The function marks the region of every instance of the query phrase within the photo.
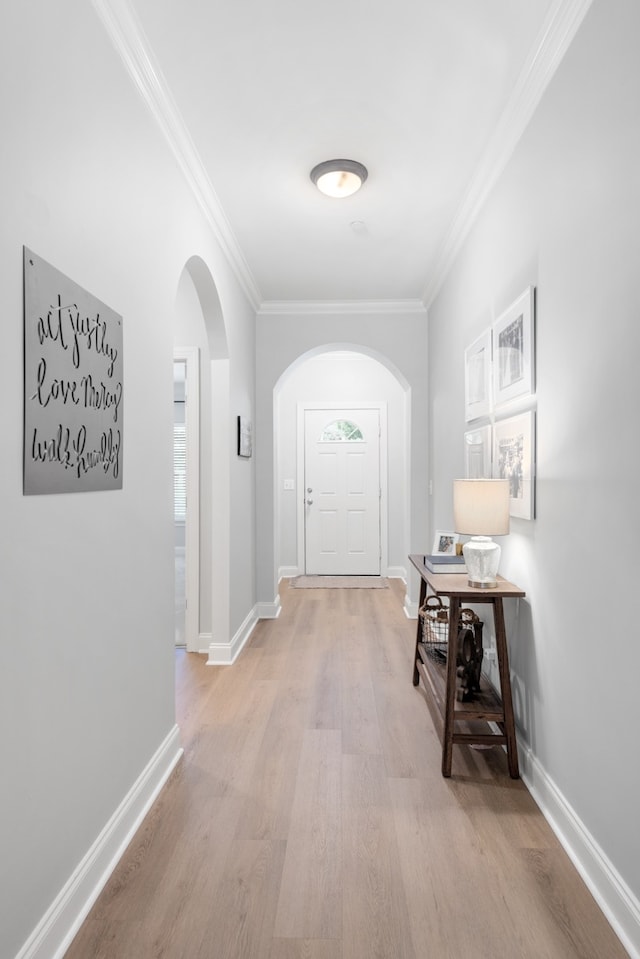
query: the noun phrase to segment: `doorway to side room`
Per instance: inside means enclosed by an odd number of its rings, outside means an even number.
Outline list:
[[[173,377],[174,393],[173,459],[174,465],[174,575],[175,615],[174,626],[176,647],[186,647],[185,629],[186,597],[185,569],[186,561],[185,551],[186,547],[185,524],[186,520],[186,413],[185,409],[186,365],[183,361],[174,360],[174,373]]]
[[[210,662],[229,661],[230,633],[229,621],[230,593],[229,575],[230,539],[229,355],[224,318],[215,283],[208,266],[201,257],[193,255],[186,263],[180,276],[176,293],[174,343],[174,360],[186,362],[185,417],[186,494],[184,527],[185,539],[185,631],[187,652],[209,652]]]
[[[199,352],[197,348],[186,347],[174,350],[173,374],[174,394],[173,454],[174,472],[174,495],[175,645],[194,651],[198,650],[199,615],[199,453]]]

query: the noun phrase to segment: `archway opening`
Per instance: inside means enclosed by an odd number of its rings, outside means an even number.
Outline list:
[[[376,408],[382,411],[385,447],[382,451],[381,494],[381,574],[389,576],[405,576],[409,537],[408,492],[410,472],[410,388],[403,376],[381,355],[353,344],[335,343],[316,348],[300,356],[284,372],[276,384],[273,394],[275,559],[278,579],[305,573],[305,518],[303,453],[304,435],[300,411],[306,408]]]
[[[213,634],[228,636],[229,602],[228,576],[229,536],[228,526],[229,480],[228,423],[229,411],[229,362],[226,330],[221,306],[215,283],[207,265],[199,256],[193,256],[186,263],[179,280],[176,298],[174,338],[174,361],[183,363],[186,376],[185,416],[188,454],[190,436],[192,455],[186,462],[185,533],[185,571],[186,612],[185,625],[186,646],[189,651],[208,652]],[[176,585],[181,585],[177,574]]]

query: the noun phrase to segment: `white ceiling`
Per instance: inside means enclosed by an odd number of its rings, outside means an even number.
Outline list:
[[[209,214],[233,266],[256,307],[267,309],[282,301],[428,301],[473,218],[473,212],[500,171],[578,24],[577,9],[589,6],[587,0],[324,0],[323,4],[289,0],[128,0],[94,0]],[[370,177],[359,193],[342,201],[321,196],[308,177],[315,163],[336,157],[353,158],[366,164]]]

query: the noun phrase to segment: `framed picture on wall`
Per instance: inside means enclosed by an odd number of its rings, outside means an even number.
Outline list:
[[[510,516],[531,520],[535,518],[535,411],[528,411],[521,414],[496,422],[493,429],[493,478],[508,479],[510,488]]]
[[[530,286],[518,298],[498,319],[494,324],[492,330],[493,362],[493,397],[495,406],[499,406],[519,397],[530,395],[534,392],[534,356],[535,352],[534,331],[534,287]]]
[[[250,458],[252,454],[252,426],[251,421],[247,418],[239,415],[237,418],[237,437],[238,449],[237,447],[238,456],[246,458]]]
[[[492,430],[490,424],[482,427],[466,431],[464,437],[465,477],[471,479],[492,478]]]
[[[123,366],[123,317],[30,249],[23,247],[24,336],[24,397],[23,494],[34,495],[121,490],[123,485],[124,391]]]
[[[491,408],[491,331],[489,328],[465,350],[465,422],[476,419],[489,413]]]

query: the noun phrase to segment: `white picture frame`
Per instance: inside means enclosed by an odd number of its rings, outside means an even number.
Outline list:
[[[492,352],[492,336],[490,327],[465,350],[465,421],[469,422],[489,414],[491,410],[492,389],[491,384]]]
[[[510,516],[530,520],[535,519],[535,412],[530,410],[495,423],[493,429],[493,478],[508,479],[510,484]]]
[[[459,535],[453,531],[436,530],[434,538],[434,543],[432,551],[432,555],[452,556],[456,556],[456,549],[459,539]]]
[[[472,479],[492,478],[492,429],[491,424],[469,430],[464,433],[464,448],[465,478]]]
[[[492,329],[493,371],[493,402],[495,407],[499,407],[517,398],[533,394],[535,388],[534,377],[535,331],[535,292],[533,286],[529,286],[494,323]]]

